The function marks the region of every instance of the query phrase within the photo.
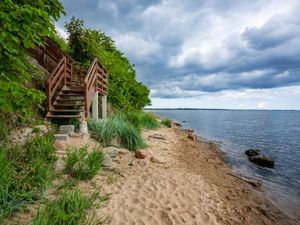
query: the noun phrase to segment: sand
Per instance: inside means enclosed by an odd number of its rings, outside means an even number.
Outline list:
[[[187,138],[187,133],[174,128],[163,128],[156,131],[143,131],[144,140],[148,140],[148,150],[162,163],[154,163],[148,159],[144,160],[136,159],[133,154],[120,155],[115,161],[117,167],[124,177],[118,179],[115,184],[103,186],[103,193],[112,193],[111,200],[103,207],[94,211],[97,217],[107,216],[111,219],[109,224],[116,225],[120,224],[155,225],[160,224],[164,225],[173,224],[296,224],[296,222],[288,218],[266,199],[262,192],[246,182],[228,175],[231,171],[222,159],[222,155],[216,145],[203,142],[193,142]],[[154,135],[162,136],[165,140],[148,137]]]
[[[252,224],[297,224],[297,222],[288,217],[281,212],[270,202],[266,199],[263,192],[244,181],[229,175],[232,171],[223,161],[221,152],[215,144],[190,140],[187,133],[176,128],[162,128],[154,131],[143,131],[143,135],[149,147],[145,148],[154,156],[146,159],[137,159],[134,154],[125,149],[119,149],[120,153],[114,159],[114,169],[108,169],[104,170],[90,181],[79,181],[79,186],[86,193],[92,193],[100,188],[102,195],[111,194],[110,200],[102,204],[101,207],[93,208],[90,212],[95,219],[108,218],[107,224],[116,225],[126,224],[131,225],[140,225],[199,224]],[[88,142],[91,146],[99,144],[91,139],[72,138],[66,143],[57,145],[59,156],[63,155],[67,148],[84,146]],[[13,224],[27,224],[34,215],[37,207],[30,208],[29,213],[16,216]],[[115,147],[108,147],[105,152]],[[150,138],[154,136],[161,138]]]

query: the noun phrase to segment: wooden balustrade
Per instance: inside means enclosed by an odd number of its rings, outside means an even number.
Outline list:
[[[57,90],[60,86],[61,89],[65,84],[66,86],[66,67],[67,69],[66,62],[66,57],[62,57],[61,59],[55,68],[52,72],[47,81],[47,107],[49,112],[51,109],[53,97],[54,98],[56,97],[55,94]]]
[[[84,83],[85,97],[84,95],[85,101],[85,114],[86,118],[88,116],[88,112],[92,102],[92,99],[96,91],[103,95],[106,95],[107,83],[107,74],[106,70],[101,64],[97,58],[95,58],[89,68],[85,77]]]

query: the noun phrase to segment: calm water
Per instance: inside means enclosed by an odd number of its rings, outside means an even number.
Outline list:
[[[257,178],[263,180],[263,189],[267,196],[284,211],[288,214],[297,218],[300,222],[300,111],[254,111],[232,110],[153,110],[157,114],[181,122],[184,128],[193,128],[198,135],[205,138],[219,143],[226,154],[226,159],[236,173]],[[250,162],[243,152],[250,148],[256,148],[261,149],[263,154],[272,156],[275,161],[275,168],[271,169],[258,167]]]

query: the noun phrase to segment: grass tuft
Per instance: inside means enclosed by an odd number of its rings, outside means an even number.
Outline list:
[[[164,118],[161,122],[161,124],[162,124],[167,127],[170,128],[172,127],[172,120],[171,120],[167,118],[165,120]]]
[[[127,120],[125,115],[120,114],[112,117],[106,120],[102,120],[96,121],[93,120],[89,121],[88,126],[92,134],[97,140],[101,142],[105,145],[108,145],[112,139],[116,138],[120,138],[122,146],[130,150],[134,150],[145,147],[145,143],[144,143],[139,130],[135,127]]]
[[[50,185],[53,177],[53,164],[56,159],[55,154],[55,149],[53,143],[53,137],[49,134],[44,136],[38,136],[30,140],[23,146],[5,147],[1,145],[0,150],[0,223],[8,216],[16,211],[24,209],[25,206],[35,200],[39,199],[44,190]]]
[[[59,194],[58,198],[52,201],[48,201],[43,207],[40,207],[36,216],[33,220],[31,224],[34,225],[87,225],[99,225],[104,223],[106,221],[101,219],[93,222],[93,217],[89,217],[88,211],[91,207],[95,206],[95,202],[98,197],[98,193],[94,193],[92,196],[88,197],[82,194],[82,193],[77,187],[75,190],[71,190],[67,189]],[[109,198],[103,198],[99,201],[104,201]]]
[[[95,147],[90,154],[88,151],[88,145],[86,145],[86,146],[69,151],[65,160],[66,161],[66,165],[65,172],[70,173],[71,176],[80,180],[91,179],[95,176],[100,169],[101,168],[101,164],[104,158],[104,154],[103,153],[100,149]]]

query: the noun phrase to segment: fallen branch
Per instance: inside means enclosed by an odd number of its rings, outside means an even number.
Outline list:
[[[230,173],[226,173],[234,177],[244,181],[247,182],[253,186],[257,188],[261,187],[262,183],[262,181],[257,179],[251,178],[249,178],[241,177],[235,174]]]
[[[157,134],[153,134],[155,135],[149,135],[148,140],[150,140],[150,138],[164,140],[166,140],[166,138],[161,135]]]

